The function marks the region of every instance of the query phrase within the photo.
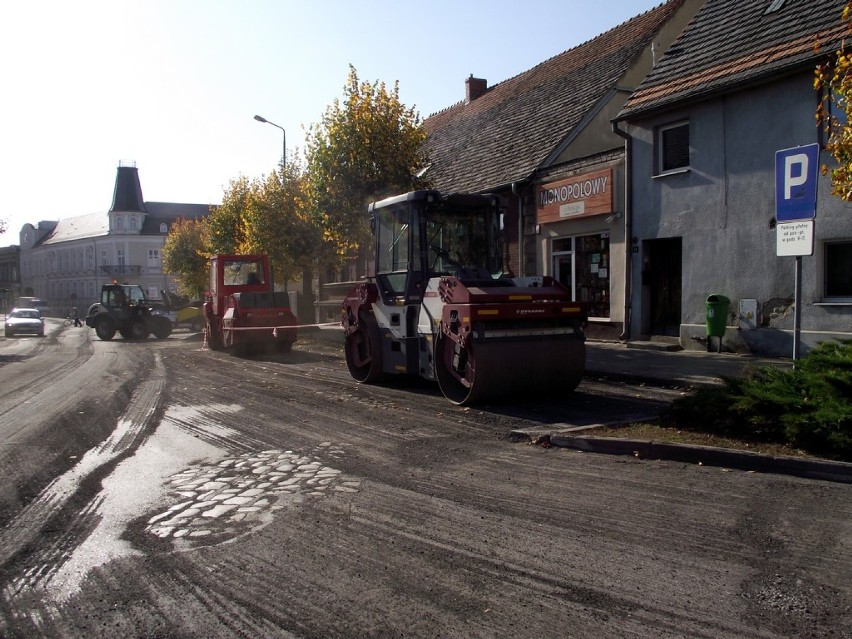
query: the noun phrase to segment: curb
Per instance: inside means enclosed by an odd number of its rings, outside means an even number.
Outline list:
[[[563,435],[554,434],[545,440],[550,445],[601,454],[633,456],[640,459],[663,460],[766,473],[780,474],[841,483],[852,483],[852,463],[813,459],[804,459],[786,456],[774,456],[757,453],[704,446],[657,442],[649,440]],[[513,434],[523,435],[533,443],[533,439],[526,433],[516,430]]]

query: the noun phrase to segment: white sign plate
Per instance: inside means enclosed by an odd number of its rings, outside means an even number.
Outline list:
[[[808,256],[813,255],[814,239],[814,220],[803,220],[794,222],[777,223],[776,228],[776,256]]]

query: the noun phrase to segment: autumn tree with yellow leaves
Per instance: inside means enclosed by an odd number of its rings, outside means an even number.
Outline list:
[[[814,83],[815,88],[823,93],[824,99],[820,101],[816,117],[825,134],[825,150],[830,153],[837,164],[832,168],[822,166],[823,174],[831,173],[833,194],[846,201],[852,201],[852,53],[848,50],[844,39],[837,51],[825,62],[817,66]],[[842,14],[841,20],[847,35],[852,33],[852,2],[847,2]]]
[[[299,160],[295,157],[286,167],[282,167],[268,176],[252,181],[241,214],[239,234],[240,240],[236,248],[239,254],[266,254],[269,258],[275,280],[286,287],[289,282],[310,277],[322,247],[322,232],[312,215],[305,193],[306,178]]]
[[[208,287],[208,257],[206,235],[206,220],[178,219],[171,227],[165,241],[162,253],[164,272],[175,275],[179,293],[195,299],[200,298],[203,292]]]
[[[372,201],[418,188],[425,184],[416,176],[426,165],[425,146],[426,134],[418,113],[400,102],[398,81],[391,90],[382,82],[369,83],[359,80],[356,70],[351,64],[343,98],[337,99],[329,106],[320,123],[310,128],[307,139],[307,193],[332,255],[339,257],[350,255],[370,238],[366,205]]]

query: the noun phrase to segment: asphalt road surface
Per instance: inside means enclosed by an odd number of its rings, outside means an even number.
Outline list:
[[[655,413],[679,391],[585,380],[573,396],[464,410],[447,402],[434,386],[419,381],[360,387],[351,380],[337,348],[304,340],[291,353],[246,360],[204,349],[199,338],[177,333],[166,340],[100,342],[88,328],[63,327],[51,320],[47,337],[0,340],[0,637],[852,637],[852,485],[624,457],[600,456],[515,442],[507,434],[515,428],[627,420]]]

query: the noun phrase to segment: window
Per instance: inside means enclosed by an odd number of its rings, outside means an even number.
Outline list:
[[[116,253],[117,257],[117,263],[119,267],[123,267],[125,264],[125,254],[123,249],[117,249]]]
[[[665,126],[658,129],[657,145],[658,151],[657,165],[658,173],[664,173],[688,168],[690,164],[689,151],[689,122],[681,122]]]
[[[134,215],[130,217],[129,225],[129,229],[134,231],[137,230],[137,219]]]
[[[552,246],[553,276],[571,291],[572,299],[587,303],[590,318],[610,318],[609,277],[609,254],[610,250],[608,233],[601,233],[592,235],[555,239]]]
[[[159,268],[160,264],[160,253],[158,249],[148,249],[148,267],[153,268]]]
[[[852,241],[847,242],[834,242],[825,244],[825,284],[824,297],[830,299],[847,299],[852,300]]]
[[[166,223],[161,223],[159,229],[161,234],[162,233],[167,233],[168,231],[168,227]]]

